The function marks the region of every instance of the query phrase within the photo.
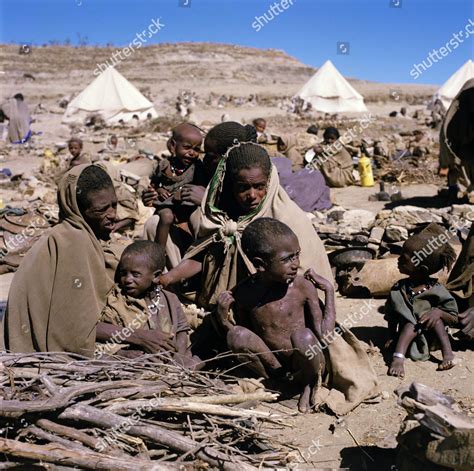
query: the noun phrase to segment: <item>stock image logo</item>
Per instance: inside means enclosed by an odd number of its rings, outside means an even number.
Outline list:
[[[337,54],[340,55],[349,55],[350,53],[350,43],[347,41],[340,41],[342,42],[337,42]]]

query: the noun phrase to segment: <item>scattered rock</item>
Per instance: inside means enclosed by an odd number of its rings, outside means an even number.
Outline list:
[[[389,226],[385,231],[385,237],[388,241],[393,242],[398,242],[403,241],[408,239],[409,233],[408,235],[408,231],[405,227],[399,226]]]
[[[358,228],[359,230],[362,228],[367,228],[372,226],[375,220],[375,216],[371,211],[355,209],[356,210],[352,210],[346,211],[343,215],[342,219],[345,224],[354,228]]]

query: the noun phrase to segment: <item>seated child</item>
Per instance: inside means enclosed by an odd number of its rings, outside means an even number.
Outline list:
[[[92,163],[90,156],[83,152],[83,142],[80,138],[72,137],[68,142],[68,149],[70,153],[72,158],[69,159],[68,164],[68,170],[74,166],[84,164],[88,164]]]
[[[447,242],[449,235],[435,224],[431,224],[421,232],[409,238],[404,244],[398,262],[399,271],[409,277],[398,281],[392,288],[386,306],[386,318],[388,322],[390,338],[389,344],[398,337],[392,361],[388,371],[388,375],[404,377],[404,361],[407,350],[411,359],[426,361],[429,357],[430,341],[437,339],[441,347],[443,359],[437,370],[446,370],[454,367],[454,357],[445,325],[457,324],[458,310],[456,302],[447,289],[429,276],[444,268],[450,268],[456,257],[454,250]]]
[[[96,331],[97,340],[106,345],[99,345],[99,352],[114,354],[119,350],[120,356],[135,357],[145,352],[152,353],[163,351],[170,353],[171,358],[186,366],[195,366],[197,357],[192,358],[188,345],[188,335],[189,327],[180,303],[175,295],[162,289],[158,284],[158,278],[165,265],[164,249],[154,242],[141,240],[128,245],[123,252],[116,273],[117,284],[109,295],[104,309],[99,320]]]
[[[227,341],[229,348],[241,358],[249,362],[248,366],[265,378],[290,373],[301,385],[298,407],[301,412],[306,412],[311,409],[319,380],[325,369],[325,359],[321,349],[315,348],[316,355],[305,355],[311,346],[318,345],[322,338],[335,328],[334,289],[331,282],[319,276],[311,269],[306,272],[304,277],[297,275],[300,249],[298,239],[289,227],[277,220],[270,218],[258,218],[244,230],[242,237],[242,249],[258,271],[230,291],[224,291],[218,298],[218,320],[227,331]],[[322,289],[326,295],[326,303],[324,316],[321,311],[316,287]],[[236,325],[229,322],[229,310],[232,306],[234,312]]]
[[[252,123],[255,128],[257,132],[257,142],[260,143],[266,143],[268,139],[268,135],[265,133],[266,127],[267,124],[265,119],[261,118],[257,118],[252,121]]]
[[[155,205],[159,220],[155,239],[161,246],[165,248],[171,225],[176,222],[181,223],[187,223],[190,215],[196,207],[192,204],[181,202],[180,190],[184,185],[194,182],[202,164],[198,159],[201,148],[202,138],[200,130],[191,124],[183,123],[174,128],[168,147],[172,155],[170,159],[162,160],[151,178],[151,185],[157,194],[158,201]]]

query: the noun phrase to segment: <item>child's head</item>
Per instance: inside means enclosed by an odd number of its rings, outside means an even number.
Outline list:
[[[266,128],[266,120],[262,118],[257,118],[252,121],[253,125],[257,131],[257,132],[262,133],[264,133]]]
[[[254,265],[258,272],[262,274],[268,280],[277,283],[290,283],[295,279],[300,262],[299,260],[300,248],[298,238],[288,226],[278,220],[270,218],[259,218],[247,226],[242,235],[242,247],[244,252]]]
[[[448,241],[450,237],[449,233],[436,224],[430,224],[421,232],[412,236],[404,243],[401,254],[398,261],[398,267],[400,272],[411,277],[421,278],[435,273],[444,268],[450,269],[456,258],[456,254],[453,248],[449,245]]]
[[[323,136],[325,143],[330,145],[331,144],[335,142],[340,136],[339,131],[334,127],[329,127],[325,129]]]
[[[111,145],[115,148],[116,147],[118,143],[118,139],[116,135],[114,134],[110,136],[110,140],[109,141]]]
[[[169,150],[183,165],[187,167],[194,163],[199,156],[201,150],[202,140],[202,135],[200,130],[194,125],[187,123],[182,123],[174,128],[172,132],[172,136],[169,142]]]
[[[78,157],[81,154],[83,146],[83,143],[81,139],[74,137],[68,141],[68,149],[70,153],[74,159]]]
[[[250,143],[245,143],[231,149],[228,154],[226,164],[226,177],[224,181],[224,186],[228,186],[228,191],[230,191],[234,200],[243,214],[247,214],[258,206],[266,195],[268,183],[271,171],[271,162],[267,152],[264,148],[256,144]]]
[[[154,285],[158,283],[158,278],[162,271],[165,265],[165,253],[163,248],[158,244],[151,241],[140,240],[134,242],[125,248],[121,257],[118,268],[118,279],[119,285],[123,293],[134,298],[141,298],[150,292]]]

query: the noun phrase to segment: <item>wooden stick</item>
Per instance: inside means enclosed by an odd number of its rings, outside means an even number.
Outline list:
[[[0,438],[0,452],[13,456],[39,461],[45,461],[65,465],[78,466],[93,469],[105,469],[121,471],[125,470],[156,471],[163,471],[176,470],[177,466],[173,464],[163,463],[149,462],[131,457],[125,459],[105,455],[87,450],[88,451],[67,448],[57,444],[38,445],[29,443],[24,443],[10,439]]]
[[[96,449],[98,440],[95,438],[79,430],[59,424],[58,424],[47,419],[40,419],[36,421],[36,425],[46,430],[80,442],[84,444],[93,449]]]
[[[136,425],[129,425],[122,416],[98,409],[94,407],[78,404],[68,408],[59,415],[59,418],[66,419],[78,420],[92,423],[98,426],[119,430],[124,428],[124,424],[126,424],[127,434],[150,440],[173,450],[185,453],[201,446],[202,448],[196,453],[196,457],[201,459],[212,465],[229,471],[254,470],[255,468],[241,461],[234,459],[234,463],[230,461],[232,458],[207,446],[198,443],[190,439],[170,430],[165,430],[155,425],[146,425],[139,423]]]

